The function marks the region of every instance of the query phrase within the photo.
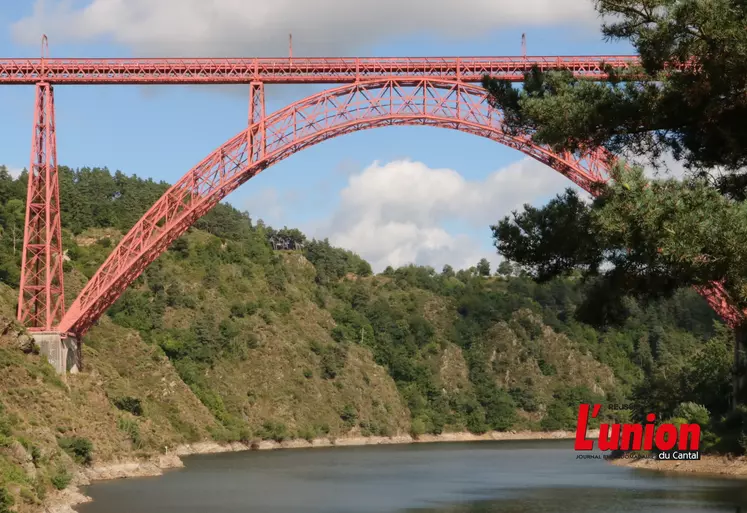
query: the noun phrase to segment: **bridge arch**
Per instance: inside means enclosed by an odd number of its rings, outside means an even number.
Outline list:
[[[58,330],[82,336],[134,280],[162,253],[195,222],[235,189],[266,168],[305,148],[347,133],[384,126],[419,125],[442,127],[482,136],[518,150],[556,170],[587,191],[596,183],[608,181],[608,162],[602,152],[597,150],[581,155],[555,153],[548,148],[534,144],[529,134],[515,136],[504,133],[502,112],[491,107],[483,88],[449,79],[410,79],[402,78],[358,82],[327,90],[301,100],[260,119],[222,145],[186,174],[155,203],[124,237],[80,293],[61,321]]]

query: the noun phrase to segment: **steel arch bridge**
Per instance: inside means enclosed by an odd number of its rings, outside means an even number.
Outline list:
[[[596,152],[577,157],[570,154],[558,155],[532,143],[528,137],[510,137],[503,132],[501,113],[491,108],[481,88],[455,81],[442,79],[389,79],[354,83],[316,94],[267,116],[256,114],[249,127],[222,145],[188,173],[163,195],[123,239],[81,292],[60,323],[60,330],[81,334],[104,312],[131,282],[177,238],[200,217],[236,188],[266,168],[308,147],[348,133],[384,126],[407,125],[424,125],[448,128],[488,138],[519,150],[560,172],[587,190],[594,183],[607,180],[605,163]],[[261,98],[263,88],[261,83],[251,85],[252,99]]]
[[[610,159],[599,149],[577,154],[558,154],[531,141],[531,134],[513,136],[503,132],[503,113],[491,107],[482,88],[472,84],[487,74],[518,82],[533,65],[545,69],[570,69],[578,78],[603,79],[605,62],[622,69],[637,64],[636,57],[487,57],[356,59],[334,58],[236,59],[52,59],[0,60],[0,84],[34,84],[37,90],[17,319],[31,330],[81,338],[132,282],[190,226],[235,189],[266,168],[303,149],[344,134],[384,126],[419,125],[447,128],[485,137],[515,149],[551,167],[590,193],[593,184],[607,181]],[[57,171],[53,89],[55,84],[229,84],[249,85],[249,116],[247,129],[225,142],[172,186],[129,231],[66,311],[62,267],[63,256]],[[269,115],[265,113],[264,85],[268,83],[333,83],[344,84],[303,99]],[[743,314],[731,306],[723,290],[717,284],[699,291],[729,325],[739,324]]]

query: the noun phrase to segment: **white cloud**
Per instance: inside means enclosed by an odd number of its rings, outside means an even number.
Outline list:
[[[687,175],[688,171],[682,162],[676,160],[670,152],[666,152],[658,161],[658,168],[654,168],[650,163],[650,157],[646,155],[642,156],[629,153],[622,154],[622,158],[627,162],[633,165],[637,165],[643,167],[645,175],[652,179],[666,179],[671,178],[682,179]]]
[[[286,210],[283,205],[291,204],[298,201],[299,192],[292,190],[279,191],[272,187],[266,187],[250,194],[246,199],[241,202],[246,206],[242,209],[248,210],[253,219],[257,220],[261,219],[267,224],[276,228],[281,228],[286,218]]]
[[[377,272],[389,265],[396,267],[411,263],[430,265],[439,271],[445,263],[461,269],[471,266],[485,256],[495,265],[499,260],[494,251],[486,250],[484,244],[490,237],[489,225],[526,203],[538,204],[571,185],[570,181],[535,160],[526,158],[490,175],[483,180],[468,180],[456,171],[449,169],[431,169],[423,163],[403,160],[382,164],[377,162],[350,178],[348,185],[340,194],[340,204],[329,220],[318,225],[313,235],[320,237],[328,237],[333,244],[353,250],[369,261]],[[462,226],[459,233],[447,229],[446,224]]]
[[[66,0],[36,0],[32,15],[13,23],[12,34],[17,41],[27,44],[37,44],[41,34],[45,33],[54,41],[64,42],[106,39],[126,46],[138,55],[267,56],[287,55],[289,32],[293,34],[295,55],[352,55],[371,45],[391,38],[426,33],[455,38],[475,37],[490,30],[508,26],[529,27],[572,22],[575,27],[597,27],[598,21],[591,0],[526,0],[519,2],[507,0],[381,0],[374,2],[355,0],[167,0],[90,0],[83,3]]]
[[[411,263],[430,265],[439,270],[447,263],[459,269],[473,266],[481,257],[489,258],[494,268],[500,260],[495,251],[485,249],[485,242],[491,238],[489,226],[514,210],[522,210],[523,204],[541,205],[568,187],[572,187],[584,198],[591,199],[589,195],[558,173],[531,158],[526,158],[491,174],[482,180],[469,180],[456,171],[449,169],[433,169],[420,162],[398,160],[383,164],[375,162],[360,173],[350,176],[347,187],[340,192],[340,205],[329,220],[316,225],[313,234],[318,237],[328,237],[333,244],[353,250],[368,260],[377,272],[389,265],[396,267]],[[664,159],[665,167],[658,171],[646,169],[648,176],[681,178],[686,173],[682,165],[669,156]],[[463,229],[447,229],[447,225],[459,224]]]
[[[7,170],[11,177],[15,178],[19,177],[24,168],[22,167],[7,166]]]

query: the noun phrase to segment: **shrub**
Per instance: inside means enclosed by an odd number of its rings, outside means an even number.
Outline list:
[[[21,444],[28,452],[32,456],[32,461],[37,467],[41,459],[41,452],[39,448],[28,440],[24,438],[20,438],[18,440]]]
[[[20,489],[20,495],[24,502],[28,504],[33,504],[37,505],[41,503],[37,498],[34,491],[28,488],[24,487]]]
[[[324,351],[324,347],[322,343],[317,340],[312,340],[309,344],[310,349],[313,353],[317,355],[321,355]]]
[[[553,376],[557,374],[557,370],[554,365],[540,358],[537,362],[541,372],[545,376]]]
[[[489,427],[485,420],[485,416],[484,411],[480,408],[481,409],[476,409],[470,412],[467,417],[466,427],[471,433],[478,434],[482,434],[488,431]]]
[[[91,441],[85,438],[77,437],[70,438],[62,438],[58,440],[58,445],[77,462],[84,465],[88,465],[92,460],[93,445]]]
[[[687,419],[688,423],[694,423],[699,425],[704,428],[710,424],[710,413],[704,406],[691,402],[685,402],[687,403],[682,403],[674,410],[674,417],[678,417]]]
[[[281,314],[287,314],[291,312],[292,306],[290,302],[287,298],[278,301],[273,305],[273,309],[277,312]]]
[[[135,448],[140,449],[142,446],[142,441],[140,433],[138,424],[134,419],[128,418],[123,416],[118,419],[118,428],[123,432],[128,435]]]
[[[348,429],[352,428],[356,423],[358,415],[356,410],[353,406],[348,404],[341,410],[340,417],[343,421]]]
[[[0,415],[0,436],[4,436],[8,437],[12,436],[12,429],[10,421],[6,418]]]
[[[321,358],[321,374],[324,379],[333,379],[341,373],[345,365],[347,357],[347,352],[344,347],[337,345],[324,347]]]
[[[62,490],[66,488],[70,483],[72,479],[72,475],[68,472],[66,468],[59,466],[56,470],[55,474],[51,478],[51,482],[54,487],[58,490]]]
[[[41,459],[41,453],[40,449],[36,445],[32,445],[30,449],[30,453],[32,458],[32,461],[36,467],[38,465]]]
[[[230,308],[231,312],[231,316],[237,318],[242,318],[251,316],[255,314],[259,308],[259,304],[252,302],[234,302]]]
[[[418,418],[412,421],[411,426],[410,433],[413,438],[416,438],[421,435],[425,433],[426,429],[425,424],[422,419]]]
[[[682,424],[688,424],[689,422],[690,421],[686,418],[682,417],[674,417],[666,421],[666,423],[667,423],[673,424],[678,430]]]
[[[14,502],[13,498],[8,490],[4,487],[0,487],[0,513],[11,513],[11,507],[13,506]]]
[[[520,408],[527,412],[535,412],[539,410],[540,404],[533,390],[529,388],[515,387],[509,390],[509,394]]]
[[[318,431],[316,426],[309,427],[305,427],[300,429],[298,433],[298,438],[304,439],[310,443],[317,437]]]
[[[387,437],[391,437],[392,435],[392,431],[390,427],[386,425],[380,425],[378,428],[378,432],[376,433],[380,436]]]
[[[273,440],[277,442],[281,442],[289,436],[289,434],[286,425],[280,422],[267,421],[263,423],[260,433],[261,438],[265,440]]]
[[[553,431],[570,429],[574,429],[575,427],[576,418],[573,410],[561,402],[556,400],[551,403],[548,408],[545,416],[541,421],[541,426],[544,431]]]
[[[33,486],[37,497],[42,501],[46,498],[47,494],[47,489],[46,485],[45,480],[41,475],[37,475],[33,481]]]
[[[143,415],[143,410],[142,405],[140,399],[134,397],[128,396],[124,396],[119,398],[114,399],[113,404],[120,410],[129,412],[136,416],[140,416]]]
[[[245,343],[247,349],[257,349],[260,345],[260,340],[256,334],[252,332],[243,332],[243,339]]]

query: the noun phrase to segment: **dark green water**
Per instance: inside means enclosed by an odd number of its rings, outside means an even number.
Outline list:
[[[570,441],[531,441],[436,444],[249,452],[187,457],[184,469],[171,471],[160,477],[100,482],[86,489],[95,502],[78,507],[81,513],[480,513],[586,513],[660,512],[664,513],[747,512],[747,481],[732,479],[709,479],[634,470],[612,466],[601,460],[577,460]]]

